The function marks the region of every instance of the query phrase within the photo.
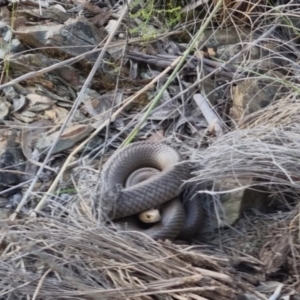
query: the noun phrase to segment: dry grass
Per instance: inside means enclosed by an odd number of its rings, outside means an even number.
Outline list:
[[[157,244],[145,236],[121,232],[115,232],[110,229],[86,220],[77,215],[69,215],[67,219],[63,220],[43,218],[18,221],[13,224],[3,224],[5,229],[5,241],[2,246],[6,245],[6,250],[2,254],[0,267],[1,281],[1,290],[0,295],[6,299],[13,295],[19,299],[27,295],[32,299],[121,299],[149,299],[152,294],[165,299],[180,299],[180,295],[219,295],[221,299],[232,299],[234,283],[226,273],[227,259],[194,251],[190,249],[169,244]]]
[[[228,256],[207,245],[199,246],[180,246],[165,242],[158,243],[138,233],[120,232],[99,222],[91,208],[95,196],[92,188],[87,190],[87,185],[78,187],[80,201],[72,203],[64,207],[53,201],[51,205],[51,217],[45,215],[39,218],[22,218],[1,223],[1,230],[0,289],[0,299],[179,299],[235,299],[238,292],[253,288],[249,273],[243,277],[240,272],[233,268],[232,260],[251,260],[240,252],[241,258],[235,252]],[[218,182],[235,178],[235,188],[242,188],[244,180],[252,177],[261,179],[259,184],[268,186],[273,193],[288,192],[300,198],[300,134],[299,115],[300,110],[298,72],[297,60],[289,61],[285,66],[288,76],[278,79],[275,74],[271,79],[282,84],[286,88],[283,99],[248,117],[244,123],[211,144],[206,150],[197,152],[193,160],[196,171],[192,182],[199,184],[200,191],[206,190],[207,184],[215,186],[214,194],[227,192],[218,188]],[[271,15],[267,13],[265,7],[268,1],[260,1],[225,1],[216,18],[220,27],[226,27],[229,23],[234,27],[244,24],[250,25],[253,34],[257,28],[266,33],[275,24],[265,25],[270,18],[282,25],[282,14],[288,6],[273,10]],[[277,248],[278,242],[284,235],[290,238],[285,253],[295,271],[291,273],[290,286],[297,285],[299,250],[299,214],[297,206],[286,218],[283,228],[270,236],[269,246]],[[262,39],[257,38],[243,44],[247,51],[243,52],[237,63],[239,74],[254,75],[249,70],[255,68],[257,62],[253,62],[246,54],[252,51],[254,46],[266,47],[260,43],[271,41],[276,45],[281,45],[280,39],[268,35]],[[285,59],[285,53],[271,52],[270,57]],[[287,21],[294,16],[288,9],[284,16]],[[227,87],[239,82],[237,79],[227,83]],[[274,257],[270,256],[265,262],[272,263]],[[204,77],[199,75],[199,85]],[[262,74],[256,74],[257,78],[263,78]],[[289,29],[294,29],[290,23]],[[83,194],[84,188],[88,193]],[[283,46],[290,46],[290,42]],[[290,76],[291,69],[294,75]]]
[[[90,209],[93,196],[92,187],[83,186],[90,194],[89,199],[84,198],[89,194],[79,193],[82,201],[74,202],[65,209],[53,201],[52,206],[53,217],[31,218],[2,223],[2,253],[0,265],[1,283],[1,296],[5,298],[13,295],[18,299],[25,299],[26,294],[32,299],[130,299],[203,299],[235,299],[237,293],[249,285],[249,274],[237,285],[236,275],[240,278],[241,273],[236,270],[232,273],[232,262],[252,260],[240,252],[235,252],[233,257],[221,253],[207,245],[202,247],[180,246],[169,243],[157,243],[142,234],[116,231],[114,227],[104,226],[98,222],[94,212]],[[300,144],[300,126],[290,123],[297,111],[287,106],[285,122],[277,124],[277,115],[269,113],[281,104],[277,103],[261,115],[261,125],[257,124],[251,128],[236,130],[219,139],[206,150],[199,153],[195,163],[204,167],[196,173],[195,182],[204,184],[208,181],[225,180],[233,177],[242,182],[244,177],[256,177],[264,179],[261,183],[278,188],[283,187],[287,190],[298,194],[300,182],[299,178],[300,162],[299,148]],[[279,245],[284,246],[285,259],[290,258],[296,269],[299,256],[297,251],[299,242],[296,237],[299,233],[298,218],[298,207],[285,218],[285,230],[277,230],[274,235],[269,232],[268,249],[278,249]],[[280,266],[285,262],[275,260],[273,256],[274,251],[270,251],[271,255],[258,257],[267,264],[270,274],[276,267],[275,262]],[[283,236],[290,237],[289,244],[279,242]],[[262,232],[260,229],[251,241],[255,241]],[[223,246],[230,245],[223,239]],[[290,286],[294,285],[296,281],[289,281]],[[265,249],[267,245],[261,244],[261,249]],[[269,120],[268,124],[264,123],[265,117]],[[272,224],[279,222],[277,217]]]
[[[193,182],[202,183],[209,181],[219,180],[225,180],[231,178],[235,178],[237,183],[242,181],[247,178],[258,178],[262,179],[261,184],[277,186],[289,188],[292,191],[299,193],[300,181],[300,126],[297,121],[299,117],[300,104],[295,97],[286,97],[276,102],[272,105],[251,115],[247,116],[248,122],[245,122],[242,126],[218,139],[207,148],[197,154],[194,161],[201,166],[201,170],[195,172],[195,176],[192,180]]]

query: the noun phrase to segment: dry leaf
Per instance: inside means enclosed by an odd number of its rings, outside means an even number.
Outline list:
[[[33,145],[37,138],[39,134],[47,132],[49,127],[53,124],[51,122],[47,120],[39,120],[27,126],[22,129],[21,140],[21,144],[24,155],[28,160],[32,158],[32,151]]]
[[[26,110],[27,111],[24,111],[20,114],[24,117],[33,118],[37,116],[36,113]]]
[[[27,99],[30,101],[29,106],[30,106],[28,110],[28,111],[33,112],[43,112],[50,109],[55,103],[56,102],[45,96],[43,96],[36,94],[32,93],[27,95]]]
[[[201,50],[197,50],[194,52],[194,56],[198,58],[202,58],[204,56],[204,52]]]
[[[20,94],[18,98],[14,98],[13,101],[13,105],[14,111],[13,109],[12,113],[15,112],[16,112],[20,110],[24,107],[26,103],[26,99],[25,96],[21,95]]]
[[[6,102],[1,102],[0,105],[0,120],[3,120],[9,113],[10,103]]]
[[[84,102],[83,110],[84,110],[89,113],[90,116],[96,121],[91,124],[94,128],[98,128],[104,122],[109,118],[110,114],[110,110],[112,106],[112,102],[114,95],[110,93],[102,95],[96,98],[93,98],[97,95],[92,95],[90,96],[86,95],[86,99]],[[116,106],[117,105],[122,102],[123,98],[123,93],[117,93],[116,96],[115,101],[114,101]]]
[[[36,105],[28,109],[29,112],[43,112],[50,109],[51,107],[50,105],[44,104],[38,104],[40,105]]]
[[[31,105],[40,104],[40,103],[45,104],[52,104],[53,102],[54,101],[45,96],[38,95],[38,94],[31,93],[26,96],[28,100],[30,100]]]
[[[72,147],[79,141],[88,136],[93,130],[92,126],[86,125],[75,125],[66,129],[60,137],[53,151],[53,154],[58,153],[64,150],[68,149]],[[58,132],[56,132],[48,136],[43,135],[45,136],[40,135],[36,143],[36,148],[41,152],[43,151],[47,148],[51,146],[56,139]]]
[[[14,113],[13,116],[15,117],[12,119],[16,119],[24,123],[31,123],[35,120],[33,118],[26,116],[25,116],[21,114]]]
[[[45,111],[45,116],[48,117],[49,120],[55,120],[56,116],[56,114],[54,110],[47,110],[49,111]]]
[[[102,12],[93,17],[88,20],[93,24],[98,27],[102,27],[104,25],[111,15],[111,12]]]
[[[66,118],[68,114],[68,110],[64,109],[66,108],[59,107],[54,105],[51,110],[49,110],[45,111],[45,116],[49,117],[48,118],[56,123],[60,123]]]
[[[73,1],[76,2],[80,4],[88,11],[94,14],[98,14],[102,13],[102,9],[98,6],[94,4],[91,2],[83,0],[77,0]]]
[[[39,152],[35,149],[33,152],[33,146],[37,138],[41,133],[45,133],[52,124],[50,121],[46,120],[41,120],[36,122],[35,122],[26,127],[25,126],[22,130],[21,139],[21,145],[24,156],[26,157],[28,161],[26,165],[26,172],[29,173],[34,174],[36,168],[32,168],[32,164],[36,166],[41,166],[41,162],[38,162]],[[56,171],[47,166],[45,166],[45,169],[48,169],[55,172]]]
[[[155,132],[145,141],[149,142],[147,141],[157,142],[162,141],[164,137],[164,130],[159,130]]]
[[[208,47],[207,52],[210,57],[215,57],[216,53],[213,48],[209,48]]]

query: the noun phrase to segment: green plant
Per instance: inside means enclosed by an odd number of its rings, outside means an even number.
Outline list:
[[[181,7],[177,5],[176,0],[168,0],[162,9],[159,3],[155,3],[154,0],[150,0],[145,3],[143,7],[136,12],[135,13],[131,12],[130,15],[131,19],[140,20],[140,24],[136,27],[130,30],[130,34],[134,34],[138,33],[146,40],[148,40],[156,37],[158,33],[164,32],[180,21],[181,15]],[[155,18],[158,20],[162,26],[158,30],[151,25],[151,21]],[[132,7],[135,7],[140,4],[140,0],[137,0],[132,3]]]

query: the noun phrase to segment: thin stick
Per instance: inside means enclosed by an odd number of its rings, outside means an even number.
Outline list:
[[[222,130],[222,126],[220,120],[210,106],[207,100],[200,94],[195,94],[193,97],[196,103],[200,109],[207,122],[209,126],[209,131],[213,131],[215,132],[217,137],[221,136],[223,134]]]
[[[36,299],[41,288],[46,277],[52,270],[53,269],[48,269],[39,281],[39,282],[33,295],[32,300],[35,300]]]
[[[268,300],[275,300],[279,299],[280,295],[281,295],[281,291],[283,287],[283,285],[281,282],[277,287],[275,291],[272,295]]]
[[[81,59],[86,56],[95,53],[100,52],[105,46],[102,48],[97,48],[83,53],[71,58],[54,64],[50,66],[37,71],[33,71],[20,76],[16,78],[11,80],[8,82],[1,85],[0,86],[0,90],[6,87],[8,87],[23,81],[25,81],[29,79],[49,72],[58,68],[60,68],[68,64],[70,64]],[[172,32],[172,34],[161,34],[156,37],[153,41],[163,38],[170,35],[182,33],[180,31],[176,32]],[[112,48],[119,46],[123,46],[124,42],[122,42],[124,41],[120,42],[110,43],[112,44],[107,46],[107,49]],[[128,41],[128,44],[131,44],[142,41],[144,40],[141,38],[133,38]],[[56,47],[44,47],[40,49],[49,49],[56,48]],[[25,53],[30,52],[28,51],[23,51],[22,54]],[[34,50],[38,50],[41,48],[36,48]],[[10,59],[14,59],[13,55]],[[20,54],[19,52],[18,55]]]
[[[11,86],[17,83],[28,80],[29,79],[46,73],[61,67],[78,60],[89,54],[93,54],[102,50],[97,48],[79,55],[75,57],[56,63],[50,66],[37,71],[33,71],[20,76],[16,78],[11,80],[8,82],[1,85],[0,86],[0,90],[6,87]]]

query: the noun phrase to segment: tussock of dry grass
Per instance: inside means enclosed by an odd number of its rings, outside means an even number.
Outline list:
[[[154,295],[161,296],[165,299],[173,299],[171,295],[190,294],[203,294],[225,295],[231,299],[233,292],[232,288],[234,284],[229,276],[218,272],[224,273],[228,261],[211,255],[198,253],[170,244],[161,244],[155,243],[146,237],[128,233],[118,233],[74,215],[64,221],[44,218],[18,221],[13,224],[5,224],[5,239],[6,251],[2,255],[0,270],[1,277],[0,288],[1,297],[29,295],[32,300],[35,293],[38,299],[120,299],[120,297],[133,299],[148,299],[147,296]],[[210,276],[204,276],[205,267],[211,271]],[[76,225],[70,220],[76,217]],[[194,262],[194,267],[189,263]],[[197,265],[204,269],[198,269]]]
[[[300,155],[299,151],[300,143],[300,127],[295,125],[297,132],[293,132],[288,128],[275,129],[271,130],[269,127],[262,127],[255,129],[245,129],[228,134],[209,147],[206,151],[200,152],[198,161],[203,167],[201,171],[196,172],[196,176],[191,181],[202,181],[218,179],[251,177],[263,178],[273,184],[290,185],[299,188],[300,180],[299,174],[300,168]]]
[[[262,127],[269,128],[267,131],[274,129],[292,133],[299,133],[299,128],[298,128],[300,109],[300,104],[297,91],[290,90],[285,97],[284,97],[270,106],[267,107],[255,113],[250,115],[245,118],[245,126],[249,127],[250,129],[254,129]],[[242,124],[241,128],[245,127]],[[294,139],[295,137],[290,136]]]
[[[300,103],[294,99],[287,97],[260,111],[248,117],[250,121],[234,131],[228,133],[213,143],[206,149],[196,154],[194,162],[198,164],[201,169],[195,172],[195,177],[190,181],[202,184],[212,181],[222,181],[231,179],[235,179],[235,184],[242,186],[244,182],[251,178],[261,179],[259,183],[253,182],[255,185],[259,184],[273,186],[274,190],[283,189],[299,193],[300,183],[300,126],[297,121],[299,117],[300,107]]]

